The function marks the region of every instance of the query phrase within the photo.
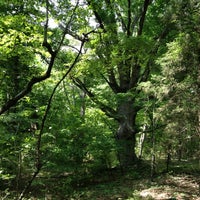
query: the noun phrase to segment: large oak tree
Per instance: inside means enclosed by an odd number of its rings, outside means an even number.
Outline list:
[[[86,56],[84,63],[83,71],[81,75],[74,75],[73,79],[76,85],[86,92],[91,99],[104,111],[106,115],[116,120],[118,127],[116,131],[116,139],[119,146],[119,160],[122,166],[126,167],[136,163],[138,159],[135,152],[136,142],[136,135],[139,131],[137,125],[137,113],[145,106],[145,102],[142,98],[142,92],[140,84],[148,80],[151,73],[156,71],[155,59],[164,52],[166,42],[174,37],[176,28],[173,22],[173,14],[172,16],[173,5],[169,5],[167,1],[138,0],[138,1],[125,0],[119,1],[106,0],[100,1],[88,0],[87,5],[92,12],[98,29],[90,38],[89,47],[91,49],[90,56]],[[173,29],[174,33],[169,31]]]

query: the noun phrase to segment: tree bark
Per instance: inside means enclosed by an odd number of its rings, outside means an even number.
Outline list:
[[[119,147],[118,151],[120,164],[125,168],[134,164],[136,164],[138,159],[135,152],[136,136],[136,129],[135,120],[137,112],[134,108],[133,103],[135,102],[131,99],[127,100],[125,100],[119,104],[118,109],[118,116],[120,116],[119,121],[119,126],[116,135],[116,140]]]

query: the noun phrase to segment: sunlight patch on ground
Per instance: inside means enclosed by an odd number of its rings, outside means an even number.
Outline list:
[[[170,198],[172,198],[171,193],[172,192],[170,188],[148,188],[150,189],[146,189],[140,192],[140,196],[143,197],[148,198],[146,197],[150,197],[157,200],[162,200]]]
[[[141,197],[146,199],[151,198],[157,200],[175,199],[178,200],[200,200],[200,197],[198,193],[198,188],[199,188],[197,180],[191,176],[185,175],[181,176],[169,176],[166,180],[159,184],[158,182],[158,186],[153,186],[147,189],[142,190],[139,194]],[[165,186],[159,186],[160,184]]]

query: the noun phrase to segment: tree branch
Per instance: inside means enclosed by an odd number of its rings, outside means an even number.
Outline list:
[[[99,101],[96,97],[92,92],[88,90],[87,86],[79,79],[74,77],[71,77],[75,85],[86,93],[90,98],[99,108],[100,109],[109,117],[113,118],[118,121],[119,119],[119,118],[116,111],[110,107],[106,105]]]
[[[63,34],[60,42],[57,48],[57,51],[59,51],[64,41],[65,37],[67,33],[69,34],[70,33],[69,29],[70,31],[69,27],[73,19],[75,12],[79,5],[79,1],[78,0],[74,8],[69,20],[66,25],[64,29],[62,26],[62,25],[59,26],[65,30],[63,30]],[[84,39],[80,40],[80,41],[84,41],[82,40]],[[78,39],[75,37],[74,37],[74,38]]]
[[[39,76],[35,77],[32,77],[32,78],[27,84],[24,89],[20,92],[14,97],[6,102],[0,109],[0,115],[7,111],[10,108],[15,105],[19,100],[25,96],[30,92],[31,92],[33,85],[35,85],[35,84],[43,81],[50,77],[51,73],[57,53],[53,51],[51,46],[47,41],[47,33],[49,17],[48,16],[49,8],[49,4],[48,0],[46,0],[46,22],[44,28],[44,35],[43,46],[46,47],[51,56],[49,64],[47,69],[44,75]]]
[[[132,87],[136,86],[137,83],[140,76],[139,74],[140,74],[141,67],[137,62],[137,60],[135,64],[131,64],[133,65],[132,68],[131,72],[131,76],[129,84],[129,89],[134,88]]]
[[[28,83],[24,89],[14,97],[6,102],[0,109],[0,115],[7,111],[8,110],[13,106],[16,105],[16,104],[19,100],[25,96],[30,92],[31,92],[33,85],[35,85],[35,84],[43,81],[50,77],[52,68],[54,64],[55,59],[57,54],[55,53],[53,53],[51,57],[51,59],[47,70],[44,75],[36,77],[33,77]]]
[[[117,6],[117,4],[114,9],[116,10],[116,13],[119,19],[120,22],[121,20],[122,29],[125,33],[127,31],[127,27],[125,22],[122,16],[120,11]]]
[[[48,103],[42,120],[41,127],[38,137],[36,149],[36,165],[35,163],[36,169],[32,177],[20,195],[21,196],[17,199],[20,200],[22,200],[25,194],[29,189],[32,183],[36,177],[39,173],[43,165],[41,158],[42,154],[41,147],[41,142],[44,129],[46,120],[48,115],[53,98],[58,87],[62,82],[68,75],[74,67],[76,63],[77,63],[80,56],[82,52],[82,50],[85,42],[84,40],[81,44],[80,50],[79,51],[73,63],[67,71],[63,76],[58,82],[55,86],[48,101]]]
[[[148,7],[152,1],[153,0],[145,0],[143,6],[143,8],[142,15],[141,15],[139,23],[138,36],[142,35],[143,28],[146,15],[146,14]]]
[[[128,17],[127,30],[127,36],[130,36],[131,34],[131,29],[130,31],[131,27],[131,22],[132,24],[131,20],[132,22],[131,17],[131,0],[127,0],[128,2]]]
[[[66,33],[71,22],[73,17],[74,12],[73,13],[70,18],[63,32],[63,34],[56,51],[54,51],[49,43],[48,44],[47,38],[48,36],[47,35],[49,19],[49,2],[50,1],[46,0],[46,22],[44,26],[44,35],[43,44],[42,44],[48,51],[51,56],[50,61],[48,65],[48,67],[44,75],[33,77],[32,78],[27,84],[24,89],[20,92],[14,97],[6,102],[0,109],[0,115],[7,111],[8,110],[13,106],[16,105],[17,102],[29,93],[31,92],[32,88],[34,85],[47,79],[51,76],[51,72],[54,64],[55,59],[64,41]],[[82,43],[85,43],[86,39],[86,35],[87,37],[91,32],[91,31],[85,35],[82,39]],[[74,9],[74,11],[75,11],[78,6],[78,2]]]
[[[91,0],[87,0],[88,5],[92,7],[93,12],[99,24],[99,27],[103,30],[105,31],[105,29],[103,21],[100,15],[99,14],[91,4]]]
[[[114,93],[118,93],[121,92],[119,85],[118,85],[114,74],[113,69],[109,69],[111,70],[108,70],[108,80],[101,72],[101,75],[103,78],[107,83],[110,87]]]

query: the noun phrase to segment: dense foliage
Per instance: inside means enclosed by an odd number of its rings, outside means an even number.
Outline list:
[[[200,89],[200,27],[199,23],[200,13],[200,3],[196,0],[167,1],[163,0],[154,1],[150,0],[122,0],[118,1],[108,0],[97,1],[93,0],[78,1],[62,0],[51,1],[10,0],[0,3],[0,114],[0,183],[6,196],[10,195],[9,191],[16,191],[16,198],[21,199],[28,194],[30,187],[40,188],[40,193],[49,191],[52,185],[47,183],[53,179],[59,180],[55,188],[57,198],[65,199],[73,193],[73,188],[79,186],[108,171],[108,176],[113,176],[113,169],[119,173],[124,173],[134,166],[138,171],[133,175],[137,178],[143,169],[153,178],[155,174],[165,169],[169,171],[171,162],[177,159],[178,161],[199,159],[200,147],[200,104],[199,99]],[[161,168],[156,168],[156,164],[161,161],[167,165]],[[151,164],[150,170],[144,167],[146,162]]]

